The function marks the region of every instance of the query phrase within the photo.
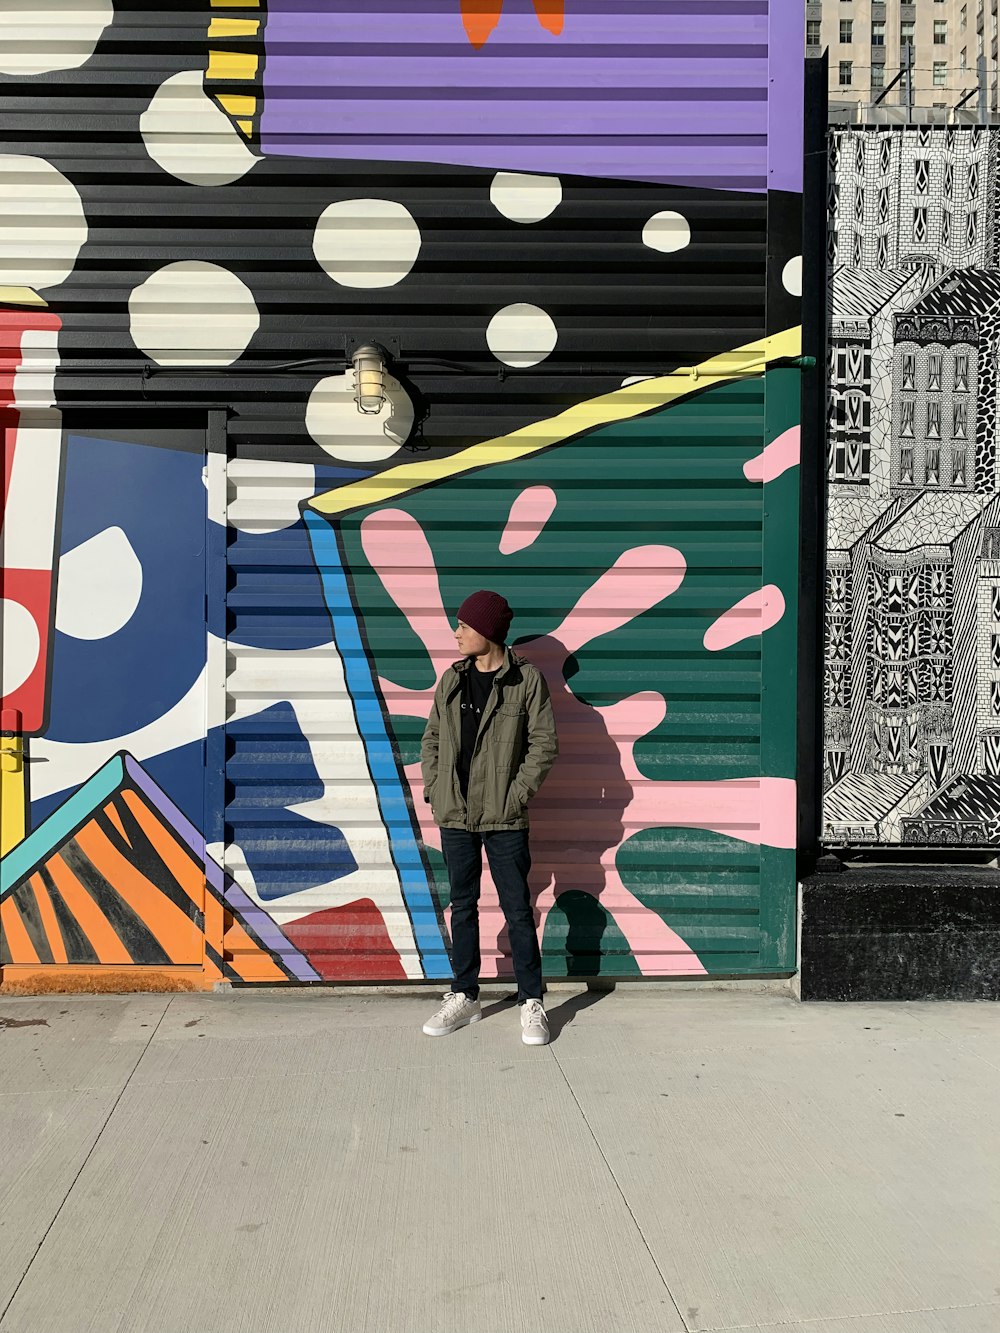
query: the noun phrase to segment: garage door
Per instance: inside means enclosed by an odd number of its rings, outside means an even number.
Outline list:
[[[754,344],[685,372],[643,381],[547,420],[443,458],[408,463],[353,481],[338,478],[289,515],[290,465],[230,459],[229,484],[226,866],[322,980],[383,980],[448,976],[448,892],[438,837],[421,798],[417,756],[435,679],[455,655],[450,632],[456,606],[475,587],[495,588],[516,608],[511,642],[546,675],[553,696],[562,754],[532,811],[533,893],[548,976],[733,976],[791,970],[794,952],[794,732],[798,373],[764,363],[798,350],[790,335]],[[503,920],[486,876],[482,909],[484,976],[511,974]]]

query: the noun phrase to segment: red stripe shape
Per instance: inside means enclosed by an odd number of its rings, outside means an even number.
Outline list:
[[[51,571],[15,569],[5,567],[0,570],[0,598],[22,605],[33,618],[38,634],[39,646],[35,664],[27,678],[11,694],[2,696],[2,709],[16,709],[21,715],[21,735],[38,734],[45,724],[51,608],[53,576]]]
[[[0,525],[2,525],[10,486],[20,413],[10,408],[0,412],[0,431],[3,443],[3,481],[2,504],[0,508]],[[2,380],[0,380],[0,393],[4,392]]]
[[[283,927],[286,937],[308,960],[324,980],[406,980],[405,971],[386,928],[380,911],[370,899],[362,899],[341,907],[316,912]]]

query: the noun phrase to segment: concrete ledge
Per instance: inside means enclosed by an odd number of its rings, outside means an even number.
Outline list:
[[[204,968],[180,966],[20,964],[8,964],[0,968],[0,994],[13,995],[172,993],[207,992],[213,987]]]
[[[814,874],[802,882],[801,935],[801,997],[804,1001],[957,1000],[1000,1000],[1000,872],[986,867],[867,865],[833,873]]]

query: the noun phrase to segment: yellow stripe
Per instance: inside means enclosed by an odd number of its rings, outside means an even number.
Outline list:
[[[329,491],[310,500],[310,507],[323,515],[343,514],[376,503],[383,503],[420,488],[485,466],[515,461],[592,429],[636,417],[745,374],[759,375],[771,361],[801,354],[801,327],[797,327],[719,355],[693,368],[681,368],[664,376],[640,382],[574,406],[552,418],[523,427],[510,434],[477,444],[450,456],[401,465],[365,479]]]
[[[253,124],[252,120],[238,119],[236,123],[238,127],[245,136],[249,138],[253,136]]]
[[[220,106],[229,114],[236,117],[245,116],[251,117],[256,113],[257,97],[251,96],[226,93],[218,93],[215,97]]]
[[[233,7],[244,8],[248,9],[259,8],[261,0],[211,0],[212,8]]]
[[[0,765],[0,855],[4,856],[14,847],[24,840],[26,833],[26,770],[23,758],[23,739],[19,736],[0,737],[0,745],[4,751]]]
[[[208,33],[208,38],[222,38],[254,36],[260,31],[260,18],[246,19],[240,19],[217,17],[213,17],[210,22]]]
[[[211,79],[251,82],[256,78],[260,57],[252,53],[211,50],[209,54],[209,63],[206,78]]]
[[[0,286],[0,302],[8,304],[41,307],[47,307],[47,302],[42,298],[31,288],[20,286]]]

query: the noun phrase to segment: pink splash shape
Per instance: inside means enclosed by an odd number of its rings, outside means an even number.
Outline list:
[[[794,779],[763,777],[701,782],[643,780],[634,786],[634,798],[629,811],[630,833],[651,827],[687,827],[715,832],[752,844],[788,849],[796,846],[796,788]]]
[[[718,651],[726,649],[751,637],[758,636],[778,623],[784,615],[786,607],[783,595],[778,587],[772,584],[750,594],[721,615],[709,628],[704,635],[704,647],[710,651]]]
[[[535,542],[555,510],[557,502],[555,492],[548,486],[540,485],[527,488],[519,494],[512,504],[507,522],[499,544],[500,554],[509,555],[527,548]]]
[[[651,827],[688,827],[717,832],[752,844],[787,848],[796,846],[796,788],[794,780],[764,777],[698,782],[648,779],[640,770],[634,756],[634,742],[649,734],[663,722],[668,709],[661,695],[646,691],[600,711],[620,744],[624,779],[631,785],[632,797],[627,814],[627,836]]]
[[[377,573],[388,593],[426,649],[431,659],[434,678],[438,677],[458,656],[453,627],[443,605],[437,571],[430,546],[420,524],[406,511],[389,509],[369,515],[362,521],[360,531],[362,547],[373,570]],[[428,718],[433,699],[435,684],[423,690],[412,690],[383,680],[379,684],[391,712]]]
[[[763,777],[759,779],[761,803],[760,841],[762,845],[794,850],[797,844],[797,787],[794,779]]]
[[[667,708],[662,695],[648,691],[596,709],[576,698],[564,679],[568,655],[659,603],[679,587],[687,569],[681,552],[663,545],[627,550],[579,599],[557,630],[517,647],[548,679],[560,740],[560,757],[532,807],[532,899],[540,930],[560,894],[571,889],[591,894],[611,914],[645,975],[703,975],[706,969],[691,948],[656,912],[641,902],[624,884],[616,865],[617,850],[628,837],[647,828],[674,826],[710,829],[752,843],[794,847],[795,809],[794,782],[759,777],[732,782],[685,783],[647,779],[639,770],[632,753],[635,742],[662,724]],[[365,518],[361,532],[366,555],[397,606],[425,644],[437,673],[456,656],[429,545],[417,521],[397,510]],[[506,926],[488,867],[484,865],[480,906],[483,977],[509,975]],[[390,712],[427,718],[433,691],[408,691],[383,680],[383,694]],[[419,763],[405,768],[421,833],[426,845],[440,850],[440,833],[424,800]]]
[[[681,552],[672,547],[653,545],[628,549],[580,598],[551,637],[565,648],[566,656],[576,652],[587,643],[626,624],[674,593],[680,585],[686,572],[686,561]]]
[[[744,466],[744,474],[748,481],[766,483],[772,481],[789,469],[800,464],[800,451],[801,431],[800,426],[792,426],[767,445],[761,453],[747,461]]]

